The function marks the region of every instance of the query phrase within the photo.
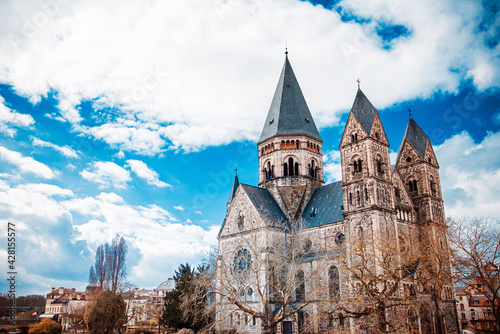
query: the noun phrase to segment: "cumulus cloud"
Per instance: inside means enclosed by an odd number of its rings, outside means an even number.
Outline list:
[[[80,174],[83,178],[91,182],[99,183],[99,188],[106,188],[110,187],[121,188],[126,188],[128,183],[131,179],[129,171],[118,165],[112,162],[105,162],[99,161],[94,163],[87,169],[83,170]]]
[[[439,163],[441,167],[440,172],[441,187],[444,199],[446,214],[454,216],[460,215],[477,216],[486,216],[496,218],[500,218],[498,207],[500,196],[498,192],[500,185],[500,157],[498,153],[500,149],[500,132],[490,133],[479,143],[475,143],[469,133],[463,132],[448,139],[442,144],[434,148]]]
[[[130,159],[131,160],[127,160],[127,164],[134,173],[139,177],[146,180],[148,184],[153,185],[157,187],[173,187],[165,182],[159,180],[159,176],[157,172],[148,167],[147,164],[142,161]]]
[[[406,99],[430,97],[435,91],[456,92],[462,80],[471,79],[479,90],[499,85],[499,46],[489,47],[486,42],[498,24],[477,28],[484,12],[481,2],[461,0],[401,2],[346,0],[337,2],[331,11],[304,1],[267,0],[257,1],[187,0],[146,2],[134,0],[56,2],[49,10],[34,1],[23,6],[12,0],[0,3],[0,18],[4,27],[0,35],[0,48],[5,51],[0,56],[0,82],[6,83],[35,103],[53,91],[58,101],[58,112],[50,117],[66,119],[77,133],[84,133],[125,152],[154,155],[169,149],[186,151],[243,140],[256,140],[269,106],[283,60],[284,40],[288,41],[291,61],[317,124],[322,127],[338,122],[339,115],[349,107],[355,94],[356,78],[361,78],[363,89],[380,109]],[[94,119],[95,124],[83,123],[79,107],[81,101],[89,101],[102,115]],[[403,26],[409,33],[388,42],[381,36],[380,26]],[[345,17],[363,18],[360,24]]]
[[[0,156],[7,162],[14,165],[19,168],[23,172],[27,172],[32,173],[39,177],[47,179],[51,179],[55,177],[55,173],[46,165],[36,160],[31,157],[26,157],[18,152],[10,150],[4,147],[0,146]]]
[[[206,230],[199,226],[176,223],[176,219],[166,210],[156,205],[142,206],[136,206],[108,200],[118,195],[101,193],[99,196],[74,199],[69,200],[63,203],[64,207],[72,212],[81,214],[90,218],[87,223],[75,226],[76,235],[75,241],[86,241],[92,249],[105,242],[117,234],[124,236],[130,248],[135,249],[139,252],[138,262],[129,268],[130,280],[135,283],[141,282],[141,286],[154,286],[165,279],[165,272],[173,272],[180,263],[187,261],[195,263],[199,262],[209,248],[215,244],[219,226],[214,226]]]
[[[77,158],[78,156],[77,152],[73,149],[68,146],[59,146],[52,143],[41,140],[35,137],[31,138],[32,143],[34,146],[43,147],[48,147],[53,149],[67,157],[73,158]]]
[[[331,183],[337,181],[342,181],[342,175],[341,160],[340,151],[336,150],[332,150],[324,153],[323,157],[324,171],[325,183]]]
[[[11,137],[13,137],[16,132],[16,127],[28,127],[34,124],[34,119],[29,115],[25,114],[17,113],[11,109],[6,106],[4,98],[0,94],[0,132],[5,134]]]

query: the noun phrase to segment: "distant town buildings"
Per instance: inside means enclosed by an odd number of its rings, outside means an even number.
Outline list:
[[[124,300],[127,306],[127,329],[134,329],[139,326],[148,326],[155,325],[163,309],[163,300],[167,292],[172,291],[175,287],[174,279],[171,278],[159,284],[157,288],[153,289],[135,289],[122,294]],[[45,313],[40,316],[40,318],[51,318],[63,325],[63,330],[70,330],[72,325],[71,320],[76,313],[84,313],[95,295],[94,292],[97,288],[88,286],[85,291],[78,291],[74,288],[54,287],[46,296]]]
[[[470,285],[466,287],[456,287],[456,293],[458,312],[461,323],[463,329],[472,332],[493,331],[498,329],[495,319],[492,312],[492,308],[491,299],[487,295],[486,286],[476,279],[470,283]]]

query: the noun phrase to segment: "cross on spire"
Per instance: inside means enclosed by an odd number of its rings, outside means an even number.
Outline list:
[[[411,110],[409,107],[408,112],[409,112],[409,116],[411,119]]]
[[[285,55],[288,55],[287,45],[287,41],[285,44]]]
[[[360,89],[360,83],[361,83],[359,79],[359,78],[356,80],[358,84],[358,89]]]

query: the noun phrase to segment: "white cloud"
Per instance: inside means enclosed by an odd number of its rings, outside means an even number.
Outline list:
[[[77,158],[78,156],[77,152],[73,149],[68,146],[59,146],[52,143],[43,141],[35,137],[32,137],[31,139],[34,146],[44,147],[48,147],[53,149],[57,151],[67,157],[73,158]]]
[[[148,184],[153,185],[159,187],[171,187],[171,185],[159,180],[159,176],[158,173],[148,167],[143,161],[130,159],[132,160],[127,160],[127,164],[131,169],[137,176],[146,180]]]
[[[83,170],[80,174],[86,180],[100,184],[99,188],[107,188],[112,186],[116,188],[126,188],[127,184],[131,179],[130,176],[129,171],[112,162],[103,162],[99,161],[94,163],[87,169]]]
[[[164,279],[166,272],[173,272],[181,262],[188,261],[193,264],[199,262],[207,250],[215,244],[219,226],[214,226],[206,230],[198,226],[175,223],[176,219],[167,211],[156,205],[144,206],[134,206],[124,203],[114,203],[103,199],[111,194],[102,194],[95,198],[90,197],[70,200],[63,203],[64,207],[71,211],[91,217],[90,221],[74,227],[77,234],[74,241],[86,241],[92,249],[105,242],[117,234],[124,236],[129,246],[129,251],[139,251],[139,261],[133,266],[129,267],[130,281],[141,286],[154,286]]]
[[[174,206],[173,205],[174,209],[181,211],[184,211],[185,209],[181,206]]]
[[[0,146],[0,156],[7,162],[15,165],[23,172],[29,172],[46,179],[51,179],[55,177],[55,173],[46,165],[42,163],[37,161],[31,157],[26,157],[18,152],[10,150],[4,147]]]
[[[374,104],[381,108],[402,100],[430,97],[435,91],[456,92],[462,80],[471,78],[479,90],[499,85],[499,46],[489,49],[483,41],[492,31],[481,32],[476,28],[483,12],[480,1],[428,0],[406,2],[345,0],[338,3],[345,10],[372,20],[364,25],[342,21],[338,13],[298,0],[205,1],[187,0],[147,2],[132,0],[58,2],[48,11],[33,0],[22,6],[15,1],[3,1],[0,5],[0,19],[4,27],[0,36],[1,55],[0,82],[11,84],[17,93],[30,97],[34,103],[51,91],[56,91],[60,115],[50,117],[62,117],[71,122],[75,131],[90,135],[120,150],[147,155],[158,154],[167,149],[195,150],[211,145],[220,145],[240,140],[257,138],[269,106],[283,60],[284,40],[288,41],[291,61],[311,110],[318,124],[323,127],[338,122],[338,116],[351,105],[356,89],[355,79],[360,77],[363,88]],[[405,25],[412,35],[394,41],[390,50],[384,49],[376,28],[378,22]],[[103,114],[95,126],[83,125],[78,105],[82,100],[94,102],[94,108]]]
[[[448,139],[442,144],[435,147],[435,152],[441,167],[440,172],[441,186],[445,205],[446,215],[457,216],[463,215],[474,216],[486,216],[496,218],[500,218],[498,207],[500,200],[498,189],[500,189],[500,157],[498,153],[500,149],[500,132],[490,133],[479,143],[475,143],[471,136],[465,131]]]
[[[341,160],[340,151],[336,150],[332,150],[324,153],[323,158],[325,183],[331,183],[337,181],[342,181],[342,175]]]
[[[16,127],[28,127],[34,124],[34,120],[31,115],[17,113],[12,110],[6,106],[4,98],[0,94],[0,132],[5,134],[11,137],[13,137],[16,132]]]

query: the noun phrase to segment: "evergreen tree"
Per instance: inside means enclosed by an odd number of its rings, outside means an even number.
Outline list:
[[[195,283],[195,279],[205,267],[201,267],[196,270],[187,264],[181,264],[175,272],[174,279],[176,286],[172,291],[167,293],[165,297],[163,314],[160,319],[160,325],[166,328],[180,329],[185,328],[193,329],[196,332],[206,326],[207,319],[199,314],[203,314],[205,300],[203,300],[193,307],[193,305],[184,301],[191,296],[196,288]],[[185,305],[190,304],[189,307]]]

